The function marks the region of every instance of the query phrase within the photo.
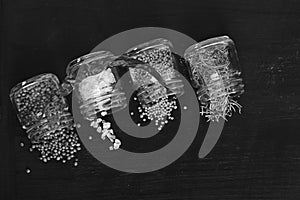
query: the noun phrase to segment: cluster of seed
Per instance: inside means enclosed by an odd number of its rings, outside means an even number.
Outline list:
[[[80,145],[78,136],[75,131],[73,121],[69,112],[67,111],[68,107],[64,98],[59,95],[59,86],[55,78],[48,75],[45,75],[31,83],[24,84],[21,89],[17,90],[14,95],[14,100],[20,121],[23,126],[23,128],[27,130],[28,136],[32,140],[32,145],[30,151],[37,150],[40,154],[40,159],[45,162],[52,160],[62,161],[63,163],[75,157],[75,153],[80,150]],[[73,164],[76,165],[77,162]]]
[[[74,126],[70,127],[66,127],[49,133],[41,138],[39,143],[33,143],[31,149],[32,150],[36,150],[40,152],[40,158],[43,162],[47,162],[53,159],[58,161],[62,161],[64,163],[69,160],[70,160],[75,157],[75,153],[81,150],[79,139]],[[75,162],[74,165],[78,165]]]
[[[101,134],[101,139],[104,140],[107,138],[108,138],[113,145],[109,147],[109,150],[115,150],[119,149],[120,145],[121,145],[121,141],[118,139],[116,137],[112,128],[111,127],[111,123],[104,120],[105,119],[98,118],[97,119],[91,122],[90,125],[92,127],[96,129],[99,134]]]
[[[169,98],[166,88],[161,85],[155,78],[151,78],[147,77],[149,76],[153,77],[148,73],[139,73],[139,70],[135,69],[135,71],[131,71],[132,75],[137,81],[137,86],[139,86],[137,95],[141,106],[138,107],[140,115],[140,119],[144,121],[149,120],[155,120],[155,124],[158,126],[158,130],[161,130],[165,124],[167,124],[169,120],[175,119],[171,116],[172,110],[177,108],[176,104],[178,104],[174,98]]]
[[[173,68],[172,55],[170,49],[166,46],[162,46],[164,47],[156,48],[152,48],[145,51],[143,51],[136,56],[136,60],[137,59],[146,63],[150,64],[162,77],[165,81],[167,81],[175,77],[175,72]]]
[[[36,82],[24,87],[16,92],[14,97],[16,105],[18,112],[19,119],[20,119],[23,126],[23,128],[27,128],[33,125],[38,122],[41,118],[45,108],[45,105],[48,105],[56,94],[57,87],[54,82],[50,81],[45,81],[41,82]]]
[[[166,124],[171,120],[175,119],[172,115],[172,110],[177,109],[176,100],[174,99],[169,99],[167,95],[161,98],[156,100],[155,100],[153,104],[151,105],[143,105],[138,107],[138,110],[140,114],[140,118],[144,121],[147,121],[144,119],[152,120],[150,121],[155,120],[155,125],[158,126],[158,130],[161,130],[164,126]]]
[[[156,79],[151,79],[144,76],[143,73],[139,73],[136,69],[134,76],[137,81],[140,84],[136,84],[141,87],[139,87],[137,95],[141,106],[137,107],[140,114],[140,118],[144,121],[149,120],[155,120],[155,124],[158,126],[158,130],[161,130],[165,124],[167,124],[169,120],[173,120],[173,117],[171,115],[173,108],[177,108],[175,99],[171,100],[168,97],[167,89],[160,84]],[[150,75],[149,73],[145,75]]]
[[[158,130],[160,130],[171,120],[173,120],[172,113],[173,109],[177,109],[177,103],[174,97],[170,98],[168,92],[165,87],[164,89],[157,81],[153,84],[147,83],[141,85],[141,90],[138,94],[141,105],[138,109],[140,114],[140,118],[144,121],[149,120],[155,120],[155,124],[158,126]],[[156,47],[146,49],[141,51],[133,57],[148,64],[156,70],[161,76],[163,80],[167,82],[175,78],[175,73],[172,55],[172,53],[169,47],[165,45],[155,46]],[[149,80],[140,75],[137,79],[140,80]]]

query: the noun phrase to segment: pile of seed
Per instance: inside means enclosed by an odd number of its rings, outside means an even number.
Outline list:
[[[140,118],[144,121],[145,118],[149,120],[154,120],[156,125],[158,126],[158,130],[161,130],[165,124],[174,119],[171,114],[173,109],[177,109],[177,102],[173,97],[169,98],[168,91],[163,87],[156,81],[154,81],[153,84],[146,83],[140,86],[140,92],[138,92],[139,100],[141,105],[138,109],[140,114]],[[164,81],[168,81],[175,78],[175,73],[171,49],[166,45],[161,45],[154,47],[139,51],[131,56],[136,59],[144,62],[148,64],[156,70],[161,76]],[[137,78],[138,73],[135,73],[135,79],[140,80],[149,80],[141,76]]]
[[[152,121],[153,120],[155,121],[155,125],[158,126],[158,130],[161,130],[164,126],[166,124],[171,120],[175,119],[174,118],[172,115],[172,111],[175,109],[177,109],[176,101],[175,99],[171,99],[171,100],[166,96],[154,101],[156,102],[151,106],[143,105],[140,107],[138,107],[138,110],[140,114],[140,118],[142,119],[145,118]]]
[[[43,81],[45,82],[34,83],[22,88],[15,93],[14,98],[18,112],[18,115],[22,125],[23,125],[23,128],[27,128],[33,125],[39,121],[46,105],[52,102],[53,98],[56,94],[57,86],[54,81]]]
[[[175,72],[173,68],[172,55],[170,49],[166,46],[162,46],[164,47],[150,49],[143,51],[134,57],[139,60],[149,64],[160,74],[165,81],[169,80],[175,76]]]
[[[40,160],[47,162],[53,159],[54,160],[61,161],[64,163],[69,160],[70,160],[75,157],[76,151],[77,153],[81,149],[78,135],[77,134],[74,126],[70,127],[66,127],[59,130],[57,130],[46,135],[45,135],[41,138],[39,143],[33,143],[31,148],[40,152]]]
[[[27,130],[28,137],[31,139],[32,144],[30,151],[37,150],[40,154],[40,159],[45,162],[52,160],[55,160],[65,162],[75,157],[75,153],[81,149],[79,139],[74,127],[71,115],[68,111],[68,107],[65,98],[59,95],[59,88],[58,81],[54,75],[48,74],[36,78],[33,82],[28,81],[23,83],[21,88],[16,91],[12,96],[16,106],[18,116],[23,128]]]

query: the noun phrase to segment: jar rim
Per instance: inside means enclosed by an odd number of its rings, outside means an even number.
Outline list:
[[[135,53],[139,53],[139,52],[147,50],[155,47],[159,47],[166,46],[170,48],[173,48],[173,44],[168,40],[164,38],[158,38],[156,39],[155,39],[145,42],[141,44],[139,44],[127,50],[126,53],[134,52],[135,50]]]
[[[193,52],[210,46],[218,44],[233,43],[233,41],[229,38],[230,37],[225,35],[223,36],[215,37],[204,40],[189,47],[185,50],[184,57],[186,57]]]

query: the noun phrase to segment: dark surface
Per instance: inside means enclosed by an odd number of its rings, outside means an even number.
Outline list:
[[[221,3],[216,1],[136,1],[129,3],[125,1],[62,1],[22,0],[14,1],[2,0],[0,13],[1,17],[1,64],[0,151],[1,157],[0,174],[1,188],[0,199],[39,200],[58,199],[137,199],[141,200],[176,199],[300,199],[300,65],[300,1],[236,1],[228,0]],[[173,29],[189,35],[198,41],[214,36],[229,35],[236,43],[247,91],[239,101],[244,106],[242,115],[235,114],[225,125],[221,137],[213,150],[205,159],[199,160],[197,155],[205,130],[205,122],[200,129],[200,135],[186,153],[173,164],[161,170],[145,174],[127,174],[110,169],[97,161],[85,149],[78,154],[80,162],[78,167],[54,162],[44,164],[37,159],[37,154],[27,150],[29,144],[8,100],[9,89],[17,83],[40,73],[51,72],[63,79],[65,67],[70,60],[88,52],[105,39],[112,35],[129,29],[144,26],[155,26]],[[31,174],[26,174],[26,167],[31,168]],[[25,147],[21,148],[19,142],[25,142]]]

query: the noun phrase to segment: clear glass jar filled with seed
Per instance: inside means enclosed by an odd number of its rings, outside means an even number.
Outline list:
[[[188,77],[190,76],[190,68],[186,66],[188,63],[178,55],[172,52],[173,47],[170,41],[162,38],[158,38],[136,46],[128,50],[123,56],[131,58],[141,61],[150,65],[154,70],[158,72],[162,79],[164,84],[161,84],[148,73],[140,69],[131,69],[130,72],[134,83],[138,92],[137,96],[141,104],[141,117],[151,120],[155,120],[155,122],[158,126],[158,129],[162,129],[165,124],[174,119],[171,113],[175,109],[177,109],[177,104],[176,99],[185,93],[181,75]]]
[[[153,68],[160,74],[166,85],[168,89],[168,95],[175,95],[179,98],[184,92],[183,86],[182,82],[178,76],[178,71],[176,63],[172,53],[173,48],[172,43],[168,40],[162,38],[158,38],[138,45],[129,49],[124,55],[128,57],[136,59],[148,64]],[[134,77],[141,73],[138,69],[133,69],[131,73],[134,80],[139,79]],[[149,103],[149,95],[141,95],[141,100],[146,102],[144,103]],[[150,87],[145,87],[145,90],[149,89],[150,91],[154,90],[156,91],[158,90]],[[161,91],[157,93],[166,93],[163,91]],[[161,94],[156,97],[160,98],[162,94]],[[158,87],[155,83],[153,87]],[[166,90],[166,88],[160,88],[162,90]],[[150,98],[151,102],[154,99]],[[144,84],[142,83],[136,83],[139,84]]]
[[[28,137],[31,140],[33,149],[37,149],[41,155],[41,159],[46,162],[52,159],[61,160],[65,160],[73,158],[75,153],[80,149],[80,145],[77,133],[75,132],[73,119],[71,114],[68,110],[68,106],[65,98],[61,93],[61,87],[58,78],[53,74],[47,73],[49,74],[41,74],[20,83],[11,89],[10,98],[16,112],[22,128],[26,130]]]
[[[185,58],[190,64],[192,74],[191,78],[194,83],[197,90],[198,98],[201,104],[201,114],[207,117],[209,121],[218,121],[220,117],[226,120],[227,118],[231,116],[233,112],[237,110],[241,113],[241,105],[237,103],[237,99],[244,91],[244,84],[242,83],[241,72],[239,65],[237,53],[234,42],[227,36],[222,36],[205,40],[191,46],[185,51],[184,56]]]

